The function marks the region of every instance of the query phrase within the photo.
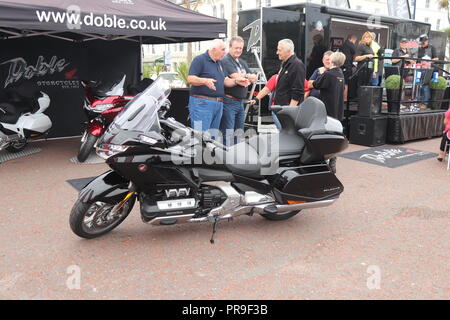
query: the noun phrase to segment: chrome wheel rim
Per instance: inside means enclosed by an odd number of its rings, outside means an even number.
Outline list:
[[[129,202],[127,201],[119,210],[115,210],[117,205],[114,205],[98,201],[90,206],[87,210],[85,214],[83,219],[82,226],[85,232],[92,233],[96,233],[101,232],[112,227],[119,222],[124,213],[126,213],[129,207]]]

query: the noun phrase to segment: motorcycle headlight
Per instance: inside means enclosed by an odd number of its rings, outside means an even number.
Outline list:
[[[104,111],[109,109],[114,108],[114,104],[100,104],[93,106],[91,110],[99,113],[100,113]]]
[[[106,160],[107,159],[115,155],[126,151],[129,147],[129,146],[120,145],[106,144],[101,144],[97,146],[96,151],[97,155]]]

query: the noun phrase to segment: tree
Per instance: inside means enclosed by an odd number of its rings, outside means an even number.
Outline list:
[[[447,11],[447,16],[449,24],[450,24],[450,0],[438,0],[439,2],[439,8],[442,9],[446,9]]]
[[[177,67],[176,70],[178,78],[182,80],[186,86],[187,87],[189,87],[189,84],[187,79],[190,65],[189,64],[185,62],[181,62]]]

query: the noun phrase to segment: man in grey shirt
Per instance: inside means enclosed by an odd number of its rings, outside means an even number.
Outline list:
[[[233,138],[241,133],[243,133],[245,116],[244,107],[244,101],[247,97],[248,85],[257,80],[257,76],[252,74],[246,62],[242,59],[240,57],[243,51],[244,41],[241,37],[234,37],[230,39],[229,46],[229,53],[221,60],[224,70],[225,75],[232,79],[240,79],[245,78],[247,81],[246,86],[225,87],[225,91],[223,105],[223,111],[220,128],[223,135],[225,145],[234,145],[238,140]]]

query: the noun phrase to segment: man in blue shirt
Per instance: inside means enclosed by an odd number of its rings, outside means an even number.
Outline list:
[[[188,78],[188,83],[191,85],[189,103],[189,109],[191,125],[194,129],[204,131],[211,129],[219,130],[223,109],[224,86],[229,87],[233,87],[239,85],[246,86],[247,82],[245,78],[239,78],[231,79],[225,76],[223,66],[220,60],[225,56],[225,44],[220,38],[212,41],[210,49],[204,53],[194,58],[190,67]]]

